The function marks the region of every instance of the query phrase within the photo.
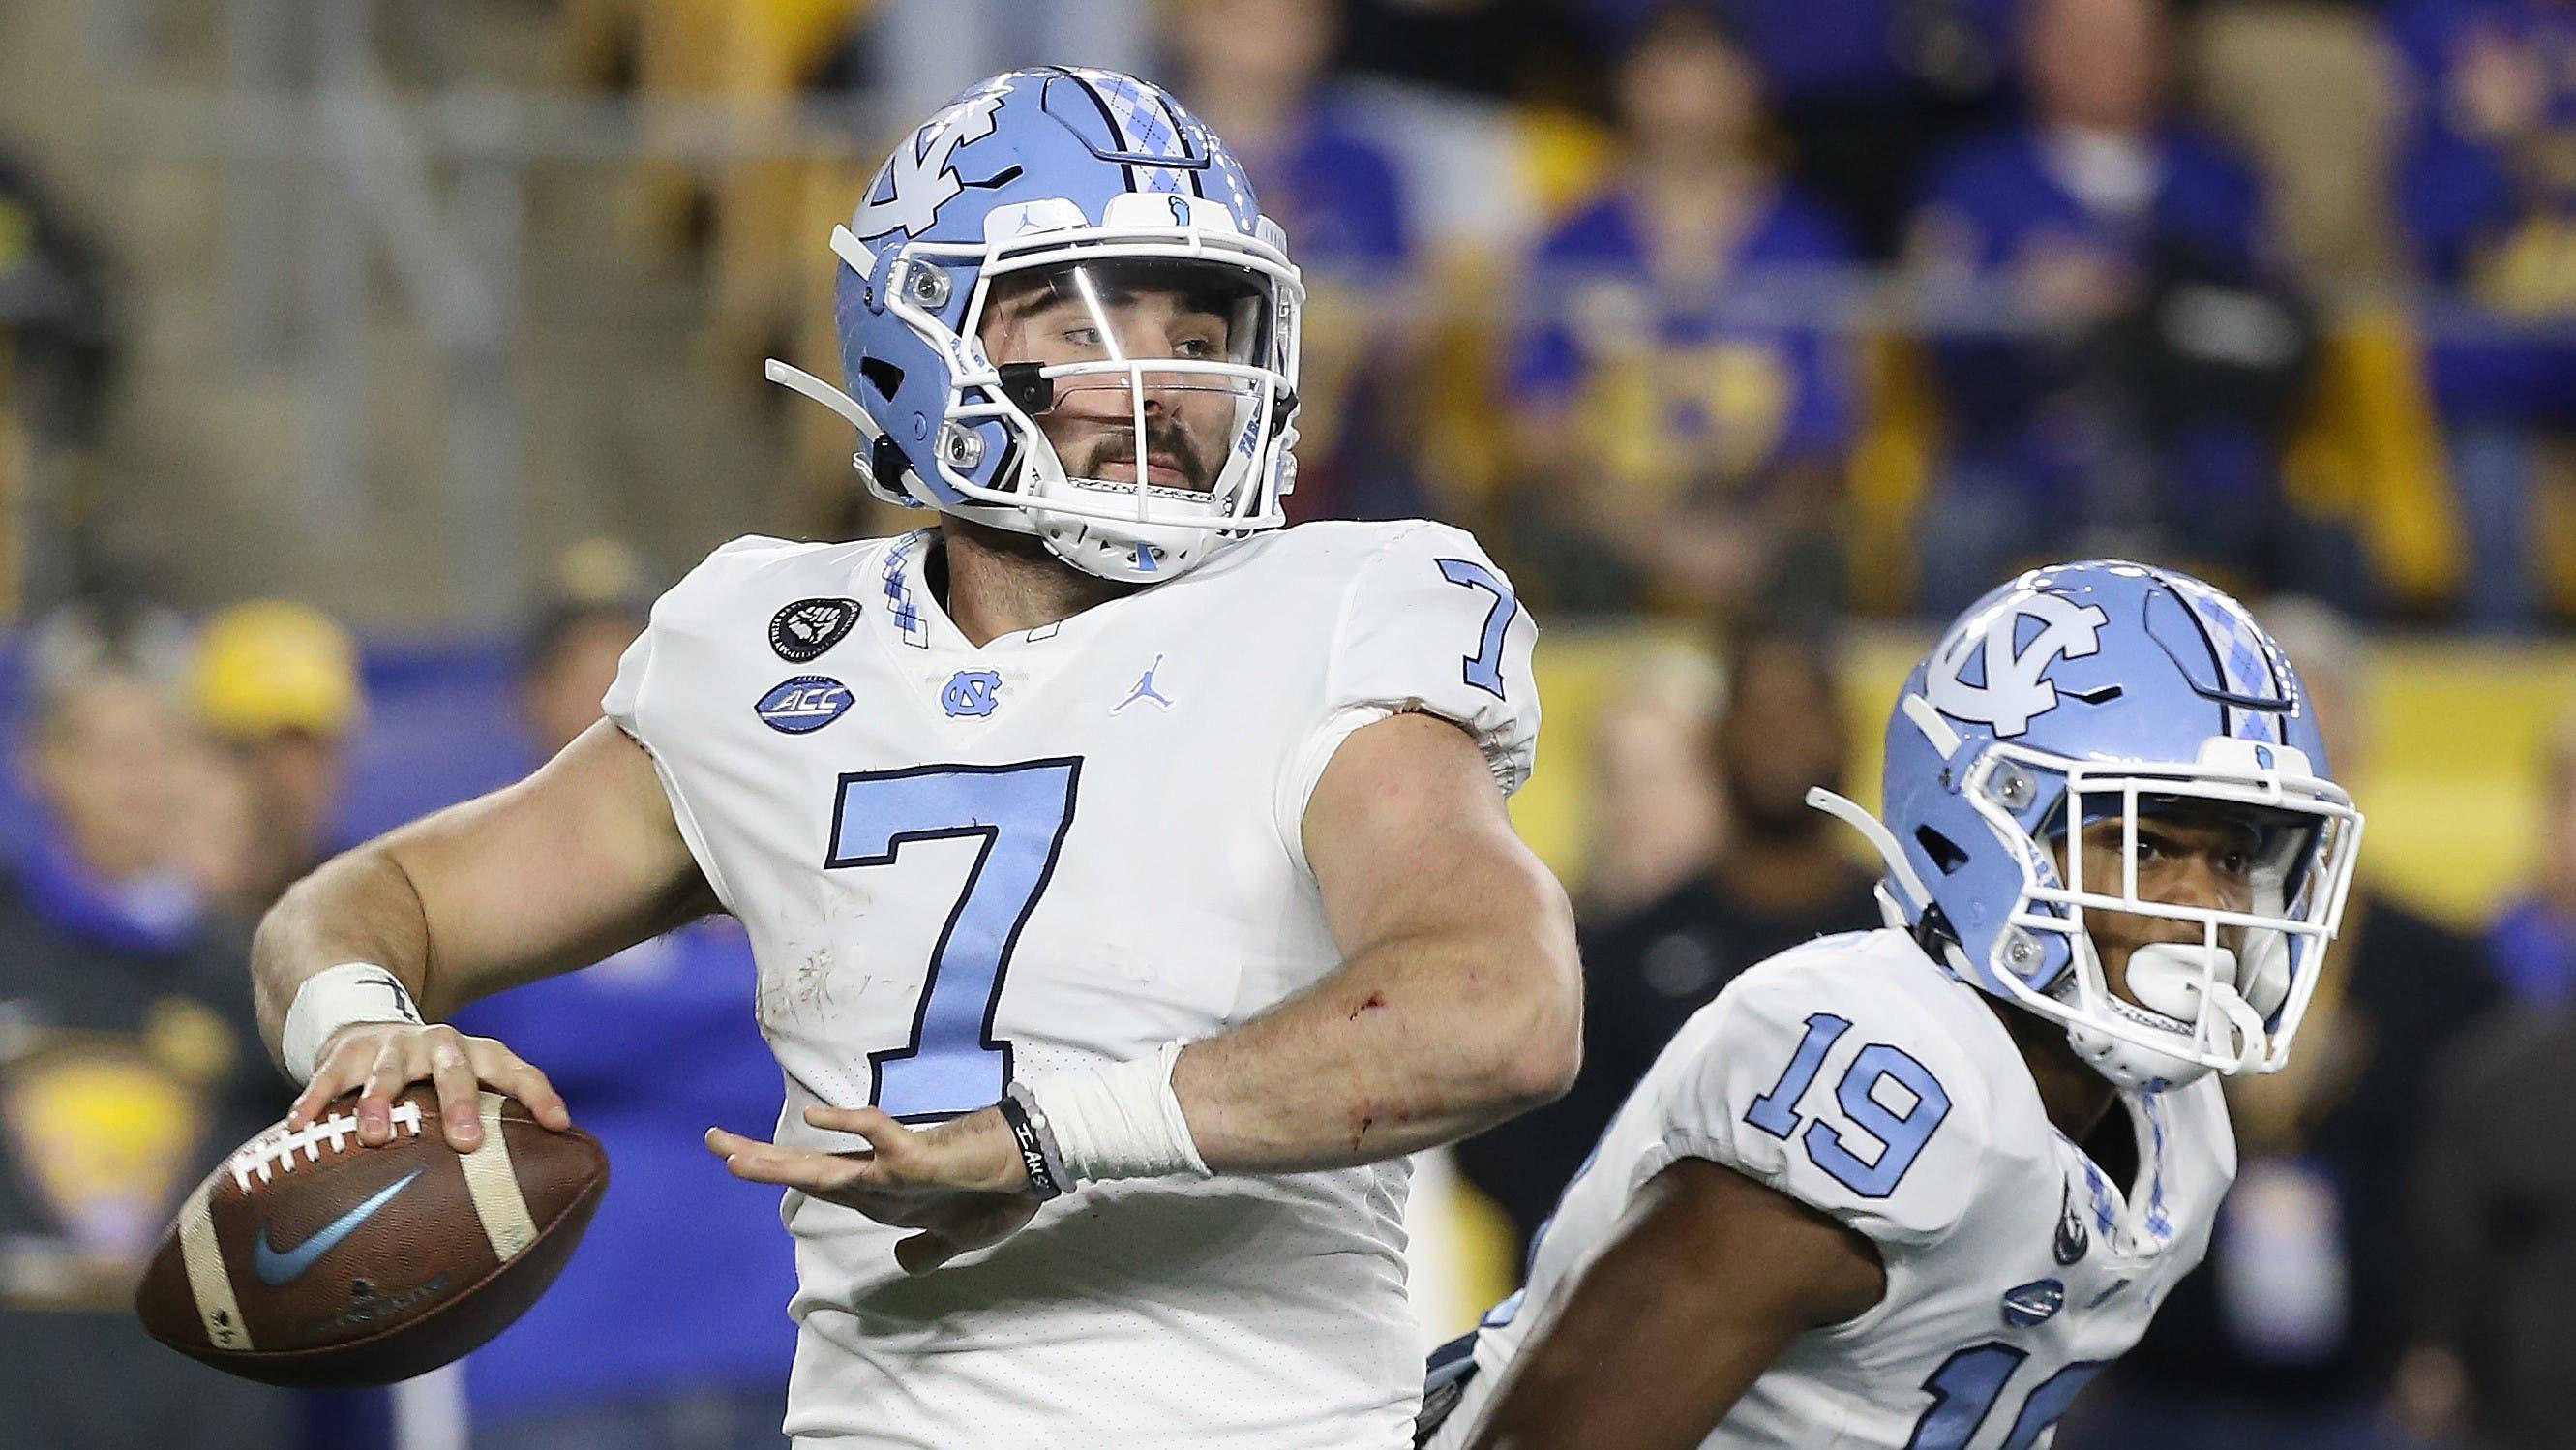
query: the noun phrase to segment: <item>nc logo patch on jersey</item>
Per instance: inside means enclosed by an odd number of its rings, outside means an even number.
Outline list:
[[[2009,1289],[2001,1298],[2001,1311],[2004,1324],[2018,1328],[2034,1327],[2052,1317],[2064,1306],[2065,1290],[2062,1282],[2054,1278],[2044,1278]]]
[[[856,600],[845,598],[814,598],[795,601],[781,608],[770,622],[768,637],[775,653],[792,663],[806,663],[829,651],[846,637],[859,617],[861,607]]]
[[[1981,620],[1969,621],[1928,664],[1925,692],[1930,704],[1944,716],[1990,726],[1996,736],[2007,738],[2025,733],[2032,719],[2057,707],[2058,694],[2044,674],[2061,658],[2083,658],[2098,652],[2100,632],[2109,618],[2098,606],[2082,605],[2060,595],[2032,592],[2009,598]],[[2035,621],[2037,630],[2024,638],[2023,621]],[[1972,683],[1968,677],[1972,669],[1979,677]]]
[[[950,717],[988,717],[997,706],[1001,677],[992,670],[964,670],[956,673],[942,691],[942,706]]]
[[[776,685],[755,704],[755,712],[764,723],[783,733],[800,735],[818,730],[838,719],[854,702],[848,687],[833,678],[817,675],[801,675]]]

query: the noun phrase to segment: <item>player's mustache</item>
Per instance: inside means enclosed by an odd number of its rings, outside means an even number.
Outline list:
[[[1163,456],[1176,465],[1190,488],[1203,491],[1208,485],[1211,477],[1203,450],[1178,422],[1148,418],[1145,436],[1147,457]],[[1097,479],[1109,464],[1137,462],[1136,436],[1134,428],[1110,425],[1107,434],[1091,452],[1082,473]]]

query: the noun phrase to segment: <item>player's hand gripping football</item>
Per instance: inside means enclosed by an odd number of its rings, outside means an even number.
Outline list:
[[[359,1141],[378,1147],[392,1140],[392,1103],[411,1083],[427,1081],[436,1087],[447,1142],[459,1152],[471,1152],[483,1138],[478,1093],[484,1085],[525,1105],[541,1125],[560,1130],[572,1125],[565,1103],[542,1072],[493,1039],[467,1035],[442,1022],[421,1026],[392,1022],[369,1022],[346,1026],[324,1044],[315,1074],[289,1110],[287,1125],[299,1129],[318,1119],[334,1098],[358,1089]]]
[[[790,1187],[855,1210],[882,1224],[921,1230],[896,1244],[897,1263],[908,1274],[928,1273],[960,1255],[998,1243],[1030,1222],[1039,1204],[1008,1129],[990,1108],[916,1131],[874,1107],[849,1109],[809,1106],[803,1114],[809,1126],[858,1135],[869,1149],[838,1153],[786,1147],[711,1127],[705,1141],[738,1178]]]

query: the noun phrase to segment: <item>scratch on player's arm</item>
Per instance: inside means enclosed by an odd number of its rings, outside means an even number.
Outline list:
[[[1615,1445],[1634,1450],[1687,1450],[1698,1445],[1797,1335],[1856,1317],[1884,1298],[1885,1274],[1874,1246],[1856,1231],[1721,1164],[1686,1157],[1673,1163],[1643,1188],[1607,1247],[1532,1331],[1470,1442],[1471,1450],[1526,1450],[1571,1445]]]
[[[1315,989],[1230,1032],[1193,1045],[1180,1056],[1173,1083],[1200,1154],[1215,1171],[1304,1171],[1395,1157],[1467,1135],[1562,1094],[1579,1064],[1581,982],[1570,909],[1560,885],[1514,834],[1484,759],[1464,731],[1434,716],[1401,715],[1364,727],[1344,742],[1316,787],[1304,823],[1306,847],[1344,965]]]

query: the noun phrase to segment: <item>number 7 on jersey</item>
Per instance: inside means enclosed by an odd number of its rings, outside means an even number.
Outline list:
[[[873,1104],[902,1122],[933,1122],[997,1102],[1012,1073],[1012,1048],[992,1031],[1012,952],[1051,876],[1072,820],[1081,760],[1066,757],[999,766],[943,765],[841,775],[825,868],[893,868],[908,841],[980,837],[983,841],[932,950],[906,1045],[869,1055]]]

